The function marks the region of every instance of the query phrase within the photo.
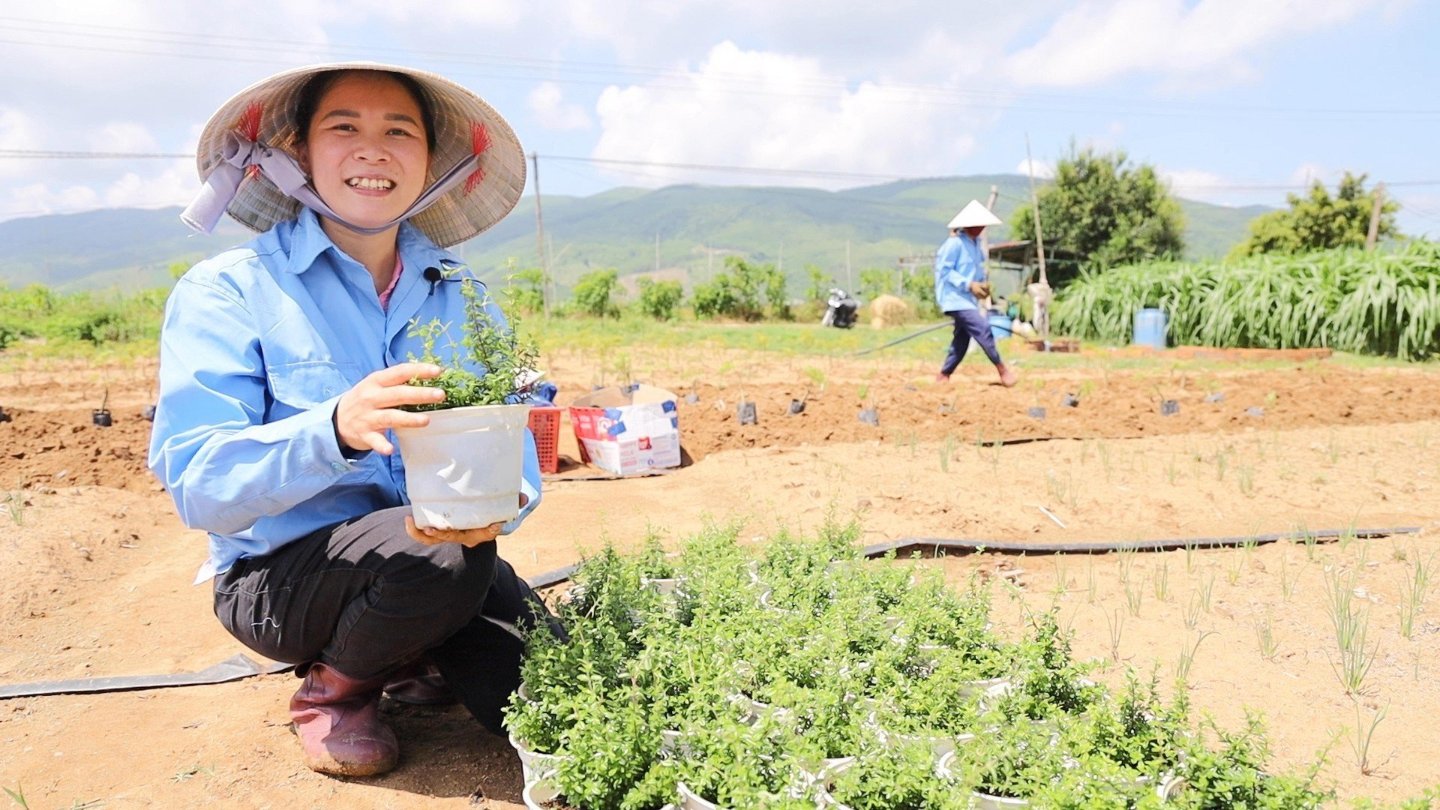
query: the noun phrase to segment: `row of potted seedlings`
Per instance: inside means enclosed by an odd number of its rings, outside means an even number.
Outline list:
[[[556,609],[571,631],[567,643],[539,632],[528,638],[522,685],[506,711],[507,726],[524,768],[527,807],[590,810],[660,810],[664,808],[944,808],[995,807],[1126,808],[1315,807],[1326,798],[1310,775],[1268,775],[1264,736],[1257,722],[1236,733],[1191,724],[1183,687],[1166,703],[1154,682],[1132,676],[1118,693],[1088,680],[1053,612],[1031,614],[1021,638],[1008,640],[991,628],[989,590],[979,581],[958,592],[946,586],[938,572],[914,562],[862,559],[855,525],[831,525],[809,540],[781,532],[760,546],[740,543],[738,526],[713,526],[684,542],[678,554],[668,555],[653,537],[640,553],[626,556],[608,547],[582,563]]]

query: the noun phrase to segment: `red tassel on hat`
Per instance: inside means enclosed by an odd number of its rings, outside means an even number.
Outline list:
[[[251,102],[237,121],[236,128],[243,137],[252,142],[258,141],[263,108],[259,102]]]
[[[251,142],[256,142],[259,138],[263,108],[259,102],[251,102],[237,121],[236,128],[243,138]],[[252,180],[259,176],[261,170],[259,165],[251,165],[245,168],[245,177]]]
[[[491,143],[487,128],[483,123],[472,122],[472,151],[474,155],[480,155],[490,148]],[[465,183],[464,193],[467,195],[484,180],[484,168],[478,168],[468,176]]]

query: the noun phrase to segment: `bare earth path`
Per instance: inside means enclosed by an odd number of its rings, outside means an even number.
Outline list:
[[[1018,582],[1015,601],[997,583],[996,620],[1016,626],[1022,603],[1042,609],[1056,602],[1076,634],[1076,654],[1109,662],[1100,677],[1119,680],[1125,665],[1171,678],[1179,656],[1192,647],[1194,704],[1233,729],[1247,707],[1263,711],[1281,768],[1305,764],[1330,745],[1324,776],[1345,797],[1405,798],[1440,782],[1440,597],[1408,598],[1417,562],[1435,567],[1440,475],[1440,371],[1431,368],[1361,369],[1326,360],[1287,363],[1121,364],[1029,373],[1015,390],[991,386],[988,370],[968,363],[948,386],[933,385],[925,368],[884,361],[785,358],[707,351],[708,373],[636,352],[635,377],[677,392],[687,465],[664,476],[590,481],[596,471],[577,465],[573,438],[562,435],[563,470],[547,483],[544,503],[518,534],[502,540],[502,553],[528,576],[560,568],[607,540],[629,546],[651,530],[676,543],[709,520],[745,520],[747,536],[763,536],[780,526],[810,530],[829,514],[859,517],[868,543],[922,537],[1061,543],[1251,535],[1303,530],[1418,527],[1421,532],[1351,542],[1141,555],[974,556],[937,561],[958,583],[977,570]],[[0,622],[0,685],[59,679],[194,671],[243,651],[211,617],[208,589],[189,584],[203,556],[203,535],[183,528],[144,465],[153,366],[29,366],[0,373],[0,516]],[[394,713],[406,756],[396,773],[371,781],[335,780],[306,771],[284,724],[294,678],[282,673],[213,686],[0,700],[0,787],[23,791],[30,806],[467,807],[519,807],[520,771],[511,749],[454,709]],[[1343,692],[1331,665],[1338,652],[1325,607],[1337,574],[1353,572],[1377,653],[1358,703]],[[551,357],[562,405],[590,388],[593,374],[581,356]],[[1386,709],[1367,752],[1353,744],[1357,727]],[[739,426],[734,410],[741,395],[758,404],[759,425]],[[90,417],[107,389],[113,427],[94,427]],[[878,428],[856,418],[862,407],[877,410]],[[1162,399],[1177,401],[1178,414],[1161,414]],[[804,413],[788,415],[790,401],[804,398]]]

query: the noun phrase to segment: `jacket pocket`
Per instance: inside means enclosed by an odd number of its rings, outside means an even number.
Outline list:
[[[342,364],[326,361],[302,361],[270,367],[269,372],[269,386],[278,410],[271,417],[282,417],[313,408],[348,391],[360,378],[360,368],[354,364]]]

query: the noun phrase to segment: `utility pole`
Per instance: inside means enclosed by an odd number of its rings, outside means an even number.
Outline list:
[[[1029,183],[1039,265],[1040,283],[1048,286],[1048,280],[1046,272],[1046,264],[1038,203],[1038,198],[1035,191],[1034,182],[1034,173],[1029,140],[1027,133],[1026,138],[1027,172]]]
[[[851,277],[851,260],[850,241],[847,237],[846,244],[846,292],[853,296],[854,294],[854,289]]]
[[[654,252],[654,271],[658,274],[660,267],[660,239],[658,230],[655,235]]]
[[[1384,195],[1385,191],[1383,182],[1377,184],[1373,194],[1374,198],[1365,247],[1366,251],[1373,251],[1376,246],[1380,220],[1383,208]]]
[[[1028,286],[1034,308],[1033,319],[1045,350],[1049,351],[1049,322],[1048,307],[1052,294],[1048,281],[1038,201],[1034,185],[1034,170],[1029,141],[1027,132],[1026,137],[1027,172],[1029,183],[1037,249],[1039,273],[1039,281]]]
[[[986,208],[993,213],[998,195],[998,185],[992,184],[986,204]],[[981,255],[988,259],[988,237],[984,231],[982,231],[981,238]]]
[[[537,257],[540,262],[542,271],[542,294],[544,315],[548,319],[550,315],[553,292],[551,288],[552,282],[548,265],[542,210],[538,161],[538,154],[533,151],[530,155],[533,169],[535,202],[537,225]]]

